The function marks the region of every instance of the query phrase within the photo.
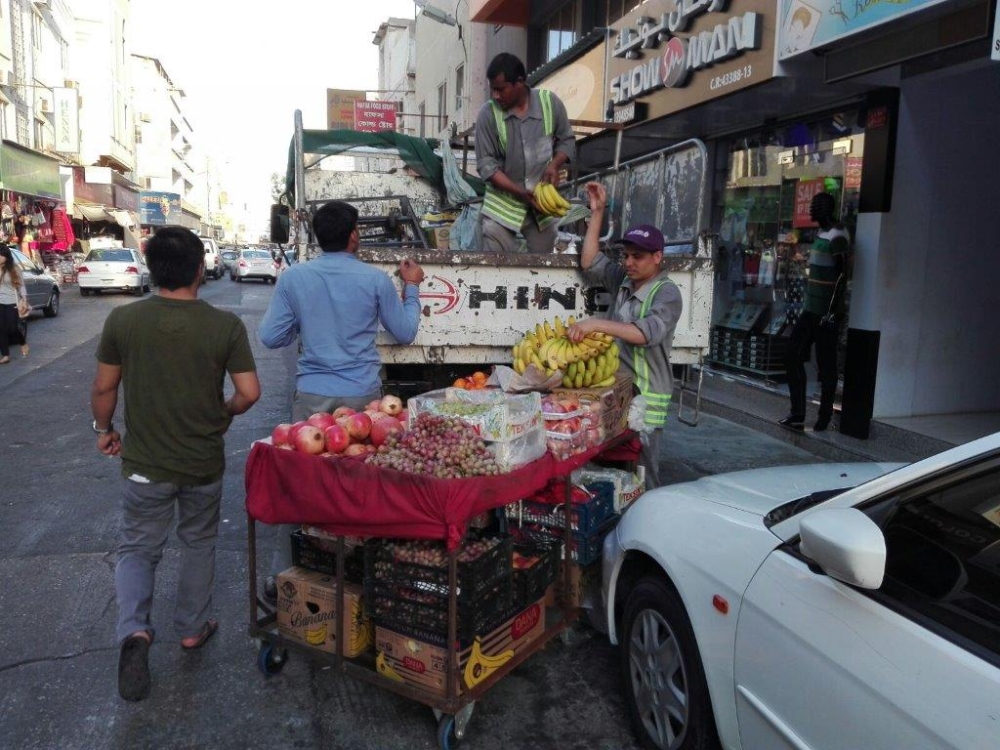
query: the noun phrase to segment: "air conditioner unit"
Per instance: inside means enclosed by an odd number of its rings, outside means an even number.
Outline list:
[[[39,111],[43,113],[53,113],[53,105],[51,100],[42,97],[39,101]]]

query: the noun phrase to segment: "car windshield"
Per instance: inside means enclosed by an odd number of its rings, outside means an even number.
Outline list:
[[[228,260],[231,260],[236,258],[238,254],[232,251],[225,251],[222,253],[222,257]]]
[[[271,254],[265,251],[253,250],[246,250],[242,252],[244,258],[255,259],[271,259]]]
[[[126,249],[113,249],[108,249],[92,250],[88,255],[86,261],[103,262],[132,262],[134,260],[130,251]]]

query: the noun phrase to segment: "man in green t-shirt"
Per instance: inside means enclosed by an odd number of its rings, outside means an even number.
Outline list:
[[[238,317],[197,299],[205,254],[199,238],[184,228],[163,228],[147,243],[146,256],[152,278],[161,287],[155,297],[112,310],[105,323],[97,352],[98,366],[90,397],[99,452],[122,458],[123,490],[123,523],[115,574],[118,615],[116,630],[120,645],[119,694],[128,701],[143,700],[151,690],[147,654],[155,632],[150,619],[155,573],[176,509],[181,555],[173,625],[185,650],[199,649],[216,631],[219,623],[209,617],[214,576],[215,554],[224,467],[224,435],[235,415],[246,412],[261,395],[246,329]],[[124,440],[112,424],[120,383],[124,391]],[[234,385],[234,395],[225,400],[223,389],[226,372]]]

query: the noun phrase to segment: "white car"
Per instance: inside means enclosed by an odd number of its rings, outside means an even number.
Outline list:
[[[676,750],[719,748],[747,750],[813,749],[820,750],[983,750],[1000,747],[1000,437],[1000,432],[905,467],[883,464],[830,464],[744,471],[651,490],[637,500],[605,541],[602,583],[603,621],[612,643],[620,644],[626,696],[634,728],[643,747]]]
[[[260,249],[244,248],[239,251],[238,257],[231,266],[230,273],[231,279],[240,282],[246,279],[260,279],[266,282],[276,283],[278,271],[274,259],[269,251]]]
[[[204,259],[205,263],[205,280],[209,277],[213,278],[217,280],[221,278],[224,272],[224,264],[217,241],[211,238],[205,237],[199,237],[204,247],[205,253]]]
[[[82,296],[87,296],[104,290],[129,291],[140,297],[150,291],[150,272],[138,250],[121,247],[111,247],[90,250],[77,272],[77,281]]]

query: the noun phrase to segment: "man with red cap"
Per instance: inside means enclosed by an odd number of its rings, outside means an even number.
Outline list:
[[[638,225],[629,229],[623,237],[624,246],[621,264],[611,261],[599,248],[601,226],[607,202],[606,190],[600,183],[592,182],[586,186],[592,213],[580,256],[581,268],[589,281],[603,284],[613,297],[606,318],[594,317],[580,321],[569,328],[568,337],[578,343],[589,333],[596,331],[610,334],[621,341],[621,365],[632,375],[636,390],[646,398],[647,407],[640,462],[645,468],[647,490],[660,485],[659,464],[664,429],[673,388],[670,355],[675,328],[682,311],[682,298],[679,290],[661,267],[665,239],[659,229],[650,225]]]

